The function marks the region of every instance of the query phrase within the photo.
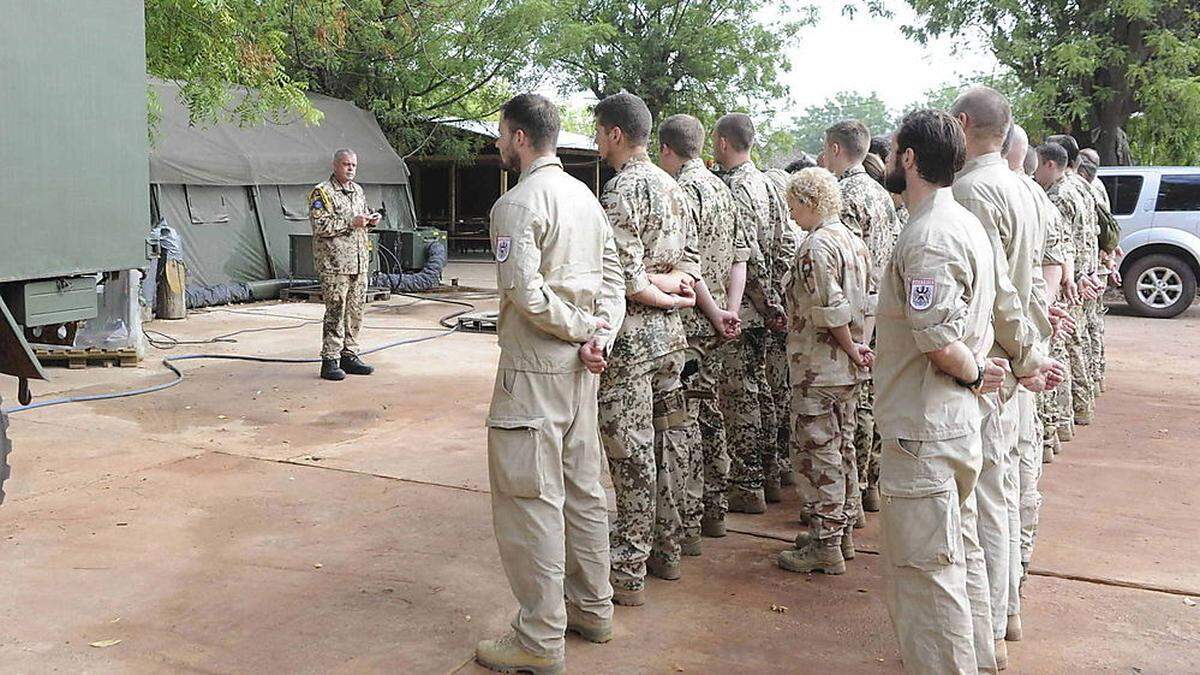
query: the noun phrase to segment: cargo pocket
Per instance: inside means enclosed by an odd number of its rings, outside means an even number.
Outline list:
[[[885,503],[881,511],[883,541],[893,565],[930,571],[963,561],[963,550],[960,515],[953,491],[914,497],[884,494]]]
[[[543,418],[517,417],[489,417],[486,422],[488,429],[489,469],[494,489],[500,494],[520,498],[536,498],[542,495],[544,483],[542,474],[545,468],[543,463],[540,436]]]

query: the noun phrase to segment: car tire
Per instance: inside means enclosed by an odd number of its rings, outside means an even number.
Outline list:
[[[1166,254],[1151,254],[1134,261],[1124,275],[1122,291],[1129,305],[1139,315],[1154,318],[1171,318],[1183,312],[1192,304],[1197,292],[1197,279],[1194,271],[1188,263],[1178,257]]]

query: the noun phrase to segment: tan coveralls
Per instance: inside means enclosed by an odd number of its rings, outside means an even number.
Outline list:
[[[981,360],[992,347],[993,334],[991,324],[996,277],[990,240],[976,219],[958,204],[947,187],[920,203],[910,205],[911,218],[897,240],[891,260],[883,275],[878,301],[875,418],[882,441],[879,486],[881,494],[881,537],[887,604],[908,673],[953,673],[994,672],[995,664],[985,565],[977,537],[974,489],[982,462],[980,435],[981,399],[935,367],[925,354],[960,341]]]
[[[597,200],[584,184],[564,172],[557,157],[540,157],[524,170],[517,186],[502,196],[492,208],[490,234],[498,265],[500,361],[488,416],[488,454],[494,525],[502,563],[519,606],[512,625],[523,647],[537,655],[558,657],[563,653],[566,618],[564,597],[584,611],[606,620],[612,617],[607,503],[601,480],[603,457],[597,424],[597,376],[586,371],[578,355],[579,346],[594,336],[607,346],[624,318],[624,286],[611,228]],[[599,329],[601,319],[611,327]]]

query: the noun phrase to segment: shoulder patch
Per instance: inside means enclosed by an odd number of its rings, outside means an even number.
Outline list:
[[[925,310],[932,306],[935,287],[935,281],[931,279],[922,278],[910,280],[910,294],[909,301],[910,305],[914,310],[921,311]]]
[[[495,255],[496,261],[502,263],[507,260],[511,251],[511,247],[512,241],[510,236],[497,236]]]
[[[310,209],[315,210],[323,210],[325,207],[325,202],[323,193],[321,189],[318,187],[310,191],[309,196]]]

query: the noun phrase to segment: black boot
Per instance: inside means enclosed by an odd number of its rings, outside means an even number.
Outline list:
[[[338,381],[345,379],[346,373],[339,367],[337,359],[322,359],[322,365],[320,373],[320,377],[327,380]]]
[[[368,375],[372,374],[374,369],[360,360],[357,355],[351,354],[342,354],[340,361],[340,367],[346,374],[355,375]]]

